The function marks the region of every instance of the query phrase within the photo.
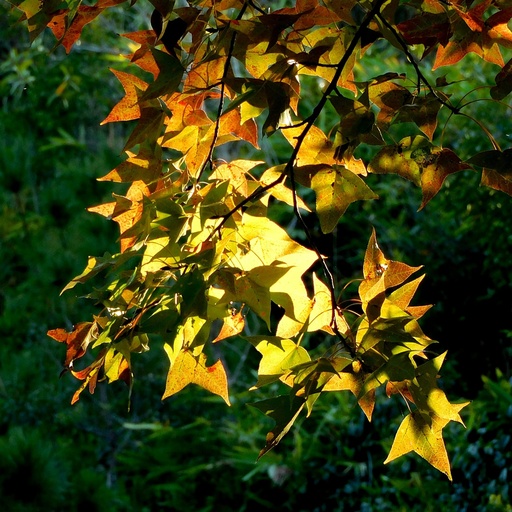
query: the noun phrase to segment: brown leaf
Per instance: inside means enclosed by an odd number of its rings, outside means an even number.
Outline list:
[[[422,169],[421,178],[421,186],[423,195],[421,204],[419,210],[425,207],[428,202],[438,193],[446,177],[462,170],[471,169],[470,165],[465,163],[452,151],[448,149],[435,148],[429,156],[425,158],[421,165]]]
[[[486,186],[493,189],[501,191],[512,197],[512,181],[503,175],[496,171],[492,169],[484,169],[482,173],[481,185]]]
[[[495,79],[496,85],[491,88],[490,91],[491,97],[496,100],[501,100],[505,98],[512,90],[512,59],[510,59],[500,72],[497,74]]]
[[[74,327],[73,331],[69,332],[62,328],[50,330],[46,334],[59,342],[67,344],[66,357],[64,363],[65,368],[72,368],[74,361],[82,357],[85,353],[89,344],[95,340],[98,335],[96,322],[83,322],[78,324]]]

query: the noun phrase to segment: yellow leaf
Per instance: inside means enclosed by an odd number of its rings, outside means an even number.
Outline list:
[[[358,403],[369,421],[371,420],[375,404],[375,391],[372,390],[362,396],[361,395],[364,385],[365,375],[357,361],[352,364],[352,372],[342,372],[333,376],[326,384],[323,389],[323,391],[335,391],[350,390],[358,399]]]
[[[334,157],[334,151],[333,144],[320,128],[312,125],[304,138],[298,153],[295,164],[298,166],[313,165],[313,164],[332,165],[336,164]],[[288,141],[294,148],[297,144],[297,140],[301,135],[304,129],[303,127],[282,129],[282,133]]]
[[[177,393],[191,383],[197,384],[206,390],[223,398],[226,403],[230,405],[228,393],[228,385],[227,376],[222,362],[219,360],[213,365],[209,367],[206,366],[206,357],[202,352],[198,357],[194,357],[190,351],[186,350],[182,350],[177,356],[168,373],[166,383],[166,388],[162,400]]]
[[[284,202],[290,206],[294,206],[294,199],[292,190],[284,183],[277,183],[267,192],[277,199]],[[261,186],[265,186],[271,184],[281,177],[285,168],[284,164],[269,169],[264,172],[260,179]],[[298,207],[310,212],[311,210],[303,200],[296,194],[296,203]]]
[[[358,200],[367,200],[379,198],[364,182],[360,177],[342,166],[337,166],[337,168],[332,167],[324,169],[314,175],[311,180],[311,188],[315,191],[316,197],[316,211],[320,221],[320,225],[323,233],[328,233],[332,232],[350,204]]]
[[[310,361],[310,356],[306,350],[291,340],[287,339],[282,339],[276,336],[252,336],[248,338],[262,356],[258,370],[258,381],[252,389],[256,389],[262,386],[278,380],[287,373],[287,370],[299,364]]]
[[[310,301],[302,276],[318,258],[315,252],[302,246],[290,238],[286,232],[275,223],[265,217],[256,217],[245,212],[237,233],[239,251],[229,261],[229,265],[247,272],[256,279],[261,280],[264,274],[263,267],[287,268],[286,273],[275,275],[271,282],[266,282],[270,295],[270,299],[285,309],[285,314],[278,327],[277,336],[288,337],[296,335],[300,330],[307,319],[310,309]],[[255,268],[261,268],[261,272],[256,273]]]
[[[445,474],[452,481],[450,466],[446,449],[442,435],[442,429],[445,427],[449,420],[433,416],[431,425],[426,421],[423,415],[418,412],[414,412],[406,416],[402,422],[398,430],[389,454],[384,463],[388,463],[405,454],[414,451],[428,462],[435,468]],[[461,404],[459,411],[463,406]]]
[[[326,285],[313,273],[314,296],[312,309],[309,318],[309,323],[307,328],[307,332],[313,332],[317,330],[322,330],[333,335],[335,334],[332,327],[333,314],[332,307],[332,300],[330,291]],[[344,316],[336,309],[334,318],[338,329],[344,335],[351,331]]]
[[[416,372],[417,376],[412,383],[410,390],[418,409],[425,413],[434,415],[447,421],[455,421],[464,424],[459,414],[459,410],[470,403],[453,404],[449,402],[445,394],[437,385],[437,377],[447,352],[444,352],[435,358],[419,366]]]

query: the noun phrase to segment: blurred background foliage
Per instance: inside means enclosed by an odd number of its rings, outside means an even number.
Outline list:
[[[59,379],[64,348],[46,338],[46,330],[84,320],[93,312],[87,301],[68,293],[59,298],[60,289],[84,267],[87,256],[116,250],[116,227],[84,209],[108,200],[114,188],[94,180],[117,165],[129,126],[98,126],[121,95],[121,88],[107,67],[124,68],[125,41],[116,34],[149,27],[149,19],[137,8],[112,10],[84,30],[81,43],[67,56],[46,33],[30,47],[24,26],[14,24],[7,3],[0,1],[0,383],[0,501],[4,511],[233,511],[287,510],[302,511],[407,511],[511,511],[510,470],[512,465],[511,292],[510,250],[512,243],[511,198],[478,186],[479,176],[471,171],[453,175],[424,211],[417,212],[421,193],[407,182],[390,176],[370,176],[368,181],[381,200],[352,205],[334,234],[321,238],[314,215],[307,218],[323,252],[333,258],[337,278],[346,283],[360,275],[363,255],[372,224],[386,255],[413,265],[424,264],[427,277],[420,288],[420,303],[436,303],[422,323],[426,334],[440,341],[439,351],[449,349],[442,385],[452,399],[463,396],[474,402],[462,412],[468,429],[453,424],[446,436],[455,482],[451,484],[418,457],[406,457],[387,466],[382,464],[400,420],[403,404],[381,397],[373,424],[368,423],[349,394],[328,394],[309,419],[301,421],[277,449],[255,463],[269,424],[247,404],[258,397],[245,391],[256,379],[246,367],[257,368],[258,357],[252,349],[236,339],[225,343],[224,356],[231,371],[233,408],[228,409],[218,399],[192,387],[164,403],[160,401],[168,362],[166,356],[156,348],[135,363],[136,381],[129,413],[126,390],[122,385],[100,386],[94,397],[85,394],[77,405],[68,405],[77,383],[67,375]],[[481,88],[472,93],[470,82],[457,82],[449,92],[468,105],[464,111],[484,123],[506,147],[512,128],[510,117],[497,114],[486,98],[496,70],[476,59],[465,58]],[[463,158],[490,147],[477,124],[468,119],[445,119],[438,129],[444,131],[444,142]],[[399,72],[405,63],[377,47],[359,72],[366,78],[391,70]],[[298,238],[302,237],[288,208],[275,204],[272,214]],[[289,147],[276,136],[262,147],[276,164]],[[318,98],[321,84],[307,77],[302,85],[309,90],[300,108],[308,109]],[[319,121],[326,130],[338,122],[328,108]],[[398,140],[417,129],[404,123],[391,135]],[[342,298],[350,299],[350,285]]]

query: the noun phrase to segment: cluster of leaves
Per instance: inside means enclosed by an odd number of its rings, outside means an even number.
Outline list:
[[[93,393],[99,380],[132,382],[132,354],[146,352],[154,339],[162,339],[170,364],[163,399],[194,383],[228,401],[228,374],[221,358],[211,365],[207,357],[231,337],[244,334],[249,311],[259,318],[266,334],[244,336],[262,356],[255,388],[282,383],[283,394],[252,404],[277,422],[260,454],[266,453],[282,439],[304,408],[309,415],[321,392],[351,390],[369,420],[373,413],[376,389],[384,386],[388,395],[401,395],[409,410],[397,433],[387,462],[413,450],[451,479],[442,430],[451,421],[462,422],[459,412],[465,404],[451,404],[436,382],[445,354],[428,359],[433,341],[423,333],[417,322],[429,307],[410,305],[421,279],[405,282],[418,268],[385,258],[372,232],[366,252],[356,306],[342,307],[340,290],[326,258],[320,253],[304,219],[315,212],[323,234],[331,233],[352,202],[378,198],[365,182],[367,174],[398,174],[422,188],[421,209],[436,195],[448,175],[466,169],[483,168],[482,184],[511,193],[508,152],[481,126],[494,148],[465,160],[435,139],[439,113],[446,109],[453,117],[464,116],[464,104],[451,104],[447,80],[439,76],[434,84],[426,77],[420,60],[436,50],[433,68],[455,64],[471,51],[501,68],[490,96],[500,102],[510,91],[510,63],[503,62],[502,49],[512,46],[512,32],[507,28],[512,12],[507,2],[413,1],[404,6],[397,1],[297,1],[294,6],[268,12],[251,0],[198,0],[176,5],[173,0],[152,0],[151,29],[125,34],[136,49],[129,57],[134,73],[114,70],[126,93],[102,123],[136,121],[125,146],[126,160],[101,180],[129,184],[127,191],[110,202],[89,209],[119,224],[120,253],[90,258],[86,269],[65,287],[66,291],[101,274],[107,276],[88,296],[103,307],[92,321],[77,324],[71,332],[55,328],[48,335],[67,345],[65,368],[83,382],[71,400],[75,403],[85,388]],[[105,10],[125,0],[101,0],[91,6],[75,2],[20,2],[32,40],[48,26],[68,53],[79,38],[83,27]],[[384,43],[396,50],[415,79],[394,71],[374,77],[356,76],[367,49]],[[289,152],[280,165],[269,165],[264,156],[241,158],[251,145],[257,152],[263,139],[278,133],[289,143]],[[301,245],[268,216],[274,200],[291,206],[308,244]],[[315,76],[324,89],[314,109],[302,116],[301,77]],[[341,119],[328,133],[319,128],[318,118],[325,108],[333,108]],[[413,134],[394,142],[393,128],[407,122]],[[382,146],[368,162],[356,156],[362,146]],[[317,350],[306,348],[312,333],[321,333],[327,341]],[[89,352],[95,359],[79,371],[73,364]],[[424,55],[415,56],[420,45]]]

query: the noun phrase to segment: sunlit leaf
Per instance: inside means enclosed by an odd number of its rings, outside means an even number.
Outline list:
[[[362,200],[377,199],[378,197],[364,182],[360,177],[341,166],[328,170],[324,170],[314,175],[311,181],[311,186],[316,195],[316,211],[319,217],[322,232],[327,233],[331,232],[336,226],[339,220],[351,203],[358,200]]]
[[[167,377],[165,391],[161,399],[164,399],[175,394],[188,385],[192,383],[199,385],[206,390],[223,398],[226,403],[230,405],[228,393],[228,387],[227,376],[222,362],[219,359],[213,366],[206,366],[206,356],[201,353],[197,358],[193,356],[191,352],[187,350],[182,350],[172,364]]]
[[[302,363],[310,361],[310,357],[307,351],[302,347],[291,340],[281,338],[272,336],[252,336],[247,338],[262,355],[258,370],[258,381],[253,389],[255,389],[278,380],[291,368]]]
[[[417,413],[409,413],[402,422],[398,430],[389,454],[384,463],[388,463],[405,454],[414,451],[434,467],[443,473],[452,481],[451,471],[448,457],[442,435],[442,429],[447,425],[447,420],[443,420],[438,418],[433,419],[432,424],[426,422],[421,414]]]

